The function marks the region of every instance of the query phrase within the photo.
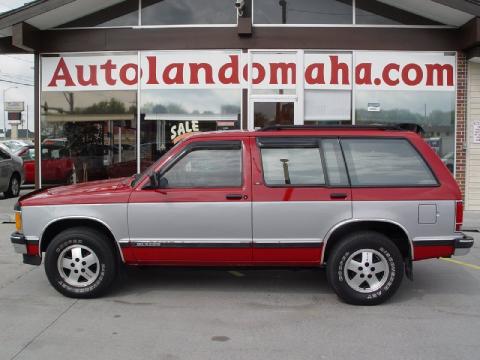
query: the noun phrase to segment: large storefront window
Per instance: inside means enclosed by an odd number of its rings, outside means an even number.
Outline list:
[[[111,27],[134,26],[139,26],[139,5],[138,0],[126,0],[99,10],[82,17],[59,26],[61,28],[92,27]]]
[[[351,123],[351,90],[305,90],[304,96],[305,102],[304,114],[305,120],[305,124],[309,125],[336,124],[347,124]]]
[[[420,125],[425,131],[425,139],[440,156],[449,169],[453,172],[454,162],[455,120],[455,93],[450,91],[356,91],[356,124],[389,124],[412,123]]]
[[[402,2],[395,2],[393,6],[383,1],[371,0],[356,0],[355,4],[356,6],[355,12],[356,20],[356,24],[388,25],[441,25],[440,23],[425,17],[413,13],[409,11],[411,6],[404,3],[402,7]]]
[[[155,161],[179,141],[194,132],[239,129],[241,116],[241,91],[234,90],[198,89],[200,90],[181,89],[177,90],[143,90],[141,97],[141,169],[143,170]]]
[[[233,1],[217,0],[142,0],[142,25],[191,25],[214,24],[237,24],[237,16]]]
[[[136,91],[84,91],[80,92],[41,92],[41,165],[42,185],[64,184],[131,175],[136,172]]]
[[[254,23],[257,24],[352,24],[353,20],[351,1],[321,0],[323,1],[313,0],[253,0],[254,14]]]

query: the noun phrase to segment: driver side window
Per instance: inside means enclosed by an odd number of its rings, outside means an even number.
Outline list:
[[[213,145],[212,148],[203,148],[193,149],[176,162],[175,164],[162,175],[162,179],[163,187],[170,188],[207,188],[230,187],[240,187],[242,184],[242,154],[239,142],[238,145],[231,148],[217,148]]]

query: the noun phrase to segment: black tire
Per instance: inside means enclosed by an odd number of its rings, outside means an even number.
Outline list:
[[[20,178],[18,174],[13,174],[10,179],[8,190],[4,192],[5,199],[6,198],[18,197],[20,192]]]
[[[371,231],[364,231],[345,236],[332,250],[327,261],[327,278],[332,288],[341,299],[350,304],[359,305],[376,305],[382,303],[388,299],[396,292],[402,281],[404,266],[402,256],[397,246],[385,235]],[[372,253],[371,257],[373,264],[368,264],[367,255]],[[358,267],[355,261],[359,261],[362,265]],[[381,272],[382,267],[387,270]],[[354,267],[354,270],[349,270]]]
[[[93,298],[102,295],[110,286],[116,277],[118,265],[114,250],[107,236],[101,232],[87,227],[77,227],[62,231],[56,236],[49,245],[46,252],[45,261],[45,270],[49,281],[54,288],[65,296],[75,298]],[[64,268],[60,271],[59,257],[68,260],[63,254],[68,254],[69,249],[78,248],[82,247],[82,256],[91,252],[97,257],[97,262],[88,269],[82,265],[83,261],[75,261],[72,251],[72,267],[77,266],[75,270]],[[69,270],[78,272],[78,283],[85,279],[84,283],[77,286],[73,284],[74,280],[69,278]],[[91,273],[96,273],[96,277],[91,276],[92,283],[87,284],[89,280],[81,274],[85,269],[90,270]]]

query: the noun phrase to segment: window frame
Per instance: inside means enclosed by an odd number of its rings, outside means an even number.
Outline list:
[[[418,188],[423,188],[440,187],[441,183],[439,180],[437,175],[434,171],[430,164],[423,155],[417,148],[411,140],[405,137],[397,136],[393,137],[371,136],[339,136],[339,141],[342,152],[343,155],[347,173],[351,188]],[[408,143],[423,162],[431,174],[436,183],[434,184],[427,184],[407,185],[403,184],[383,185],[354,185],[351,180],[350,172],[346,158],[345,151],[342,141],[342,140],[346,139],[371,139],[394,140],[402,140]]]
[[[5,150],[1,148],[0,149],[0,161],[4,161],[11,160],[12,158],[11,154]],[[6,158],[3,158],[4,157]]]
[[[297,136],[275,137],[266,137],[258,136],[256,139],[256,144],[260,159],[263,184],[265,187],[272,188],[351,188],[350,179],[343,151],[338,136]],[[317,148],[320,154],[320,158],[325,182],[324,184],[277,184],[268,184],[265,178],[264,165],[261,149],[264,148],[312,148],[311,143],[315,145],[313,148]],[[340,149],[345,168],[346,176],[348,180],[348,184],[344,185],[331,185],[324,153],[323,140],[325,139],[335,139],[339,141]],[[272,141],[270,144],[262,144],[262,140]],[[309,144],[308,141],[301,145],[301,139],[312,141]]]
[[[183,189],[240,189],[244,187],[245,183],[244,178],[245,174],[244,169],[244,145],[242,140],[222,140],[216,141],[209,140],[205,141],[196,141],[187,145],[176,155],[165,164],[163,167],[154,173],[160,178],[186,156],[193,151],[202,150],[240,150],[241,174],[240,172],[241,181],[239,186],[214,186],[180,187],[175,187],[159,188],[165,191]]]

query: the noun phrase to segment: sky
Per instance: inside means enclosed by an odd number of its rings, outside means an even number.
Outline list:
[[[4,129],[4,120],[5,116],[4,107],[4,94],[7,101],[25,101],[25,110],[28,105],[28,128],[33,131],[34,117],[34,95],[33,86],[23,85],[26,84],[33,85],[34,70],[33,69],[34,62],[33,55],[28,55],[13,54],[9,55],[0,55],[0,129]],[[0,12],[7,11],[23,5],[30,1],[22,0],[0,0]],[[26,110],[23,114],[23,119],[27,118]],[[7,130],[11,127],[7,124]],[[23,128],[26,128],[26,122]]]

